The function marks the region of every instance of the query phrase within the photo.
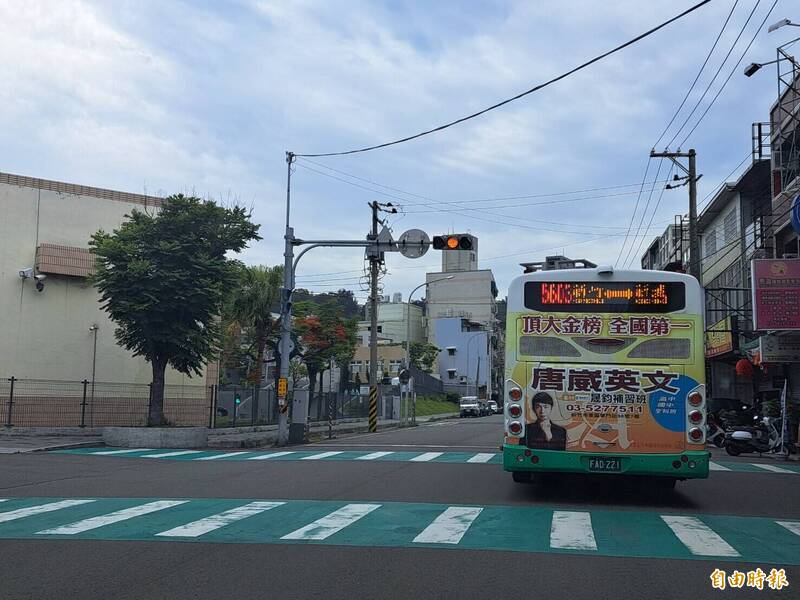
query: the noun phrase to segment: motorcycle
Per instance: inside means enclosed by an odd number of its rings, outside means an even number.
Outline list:
[[[776,419],[769,417],[764,417],[753,426],[735,426],[725,432],[725,449],[730,456],[737,456],[742,453],[751,452],[765,453],[770,452],[777,452],[781,450],[781,438],[779,429],[776,425]]]
[[[707,441],[719,448],[723,448],[725,445],[725,431],[719,424],[712,414],[708,414],[706,429],[707,427],[707,433],[706,437]]]

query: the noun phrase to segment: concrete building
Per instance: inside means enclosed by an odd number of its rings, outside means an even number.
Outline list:
[[[688,223],[682,216],[678,215],[674,224],[670,224],[661,235],[654,238],[641,258],[641,268],[648,270],[664,270],[669,265],[679,262],[684,265],[688,265],[689,257],[689,246]]]
[[[425,341],[423,309],[415,304],[410,305],[399,301],[398,294],[394,294],[398,302],[379,302],[377,310],[379,343],[388,343],[405,344],[409,336],[412,343]],[[365,309],[366,319],[358,323],[359,335],[364,345],[369,343],[371,307],[367,302]]]
[[[87,248],[90,236],[99,229],[111,231],[121,225],[132,209],[157,211],[162,202],[160,198],[15,175],[0,172],[0,329],[3,339],[0,349],[0,377],[77,381],[85,379],[110,382],[133,383],[150,383],[151,367],[143,358],[135,358],[115,342],[113,324],[101,307],[96,290],[86,281],[95,263]],[[168,368],[165,383],[202,385],[206,383],[206,376],[190,378]],[[205,373],[216,379],[216,371]]]
[[[697,219],[702,261],[702,282],[705,288],[706,308],[706,358],[710,375],[709,388],[715,404],[723,405],[728,400],[753,401],[756,392],[751,383],[736,376],[735,367],[737,361],[746,355],[747,348],[757,346],[759,333],[753,331],[751,292],[751,261],[755,258],[764,258],[771,255],[771,240],[766,234],[766,228],[771,219],[770,160],[755,160],[737,181],[723,184]]]
[[[438,369],[445,391],[488,398],[491,393],[490,378],[493,366],[493,352],[491,352],[491,331],[487,330],[484,324],[457,317],[436,319],[431,322],[433,341],[441,350],[438,359]]]
[[[402,367],[405,357],[405,348],[399,344],[384,344],[378,346],[378,375],[380,379],[386,371],[392,377],[397,376]],[[351,380],[354,380],[357,373],[361,382],[365,384],[368,382],[370,365],[370,348],[366,345],[362,345],[357,347],[350,364],[351,368]]]

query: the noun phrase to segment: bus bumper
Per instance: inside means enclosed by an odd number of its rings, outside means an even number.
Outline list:
[[[664,454],[624,454],[537,450],[519,446],[503,444],[503,467],[505,471],[589,473],[603,475],[610,474],[667,476],[681,479],[700,478],[707,478],[709,473],[709,452],[704,450]],[[589,471],[589,457],[620,458],[620,470],[612,472]]]

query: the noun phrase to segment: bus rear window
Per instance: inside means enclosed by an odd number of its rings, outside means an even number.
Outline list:
[[[685,284],[679,281],[663,282],[611,282],[529,281],[524,284],[524,304],[527,309],[543,312],[586,312],[609,313],[613,312],[634,313],[665,313],[685,309]]]

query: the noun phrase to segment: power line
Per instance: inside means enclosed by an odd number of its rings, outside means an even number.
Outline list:
[[[657,147],[675,120],[685,104],[705,68],[717,45],[730,20],[739,0],[735,0],[727,17],[704,61],[702,65],[680,104],[660,135],[653,147]]]
[[[655,216],[657,213],[667,186],[663,186],[661,190],[650,218],[646,231],[650,230]],[[642,247],[645,242],[645,237],[642,235],[637,248],[633,254],[627,266],[630,267],[630,265],[637,257],[641,255]],[[672,163],[667,178],[673,173],[675,165]],[[651,190],[652,195],[653,190]]]
[[[741,62],[750,48],[777,4],[779,0],[774,0],[773,4],[767,13],[740,57],[724,82],[714,97],[700,117],[681,143],[681,146],[683,146],[702,121],[726,86],[731,78],[737,70]]]
[[[458,204],[462,204],[542,198],[612,190],[635,187],[639,186],[639,183],[630,183],[599,187],[585,188],[577,190],[545,193],[472,199],[459,200]],[[376,186],[413,197],[435,203],[452,204],[452,201],[439,200],[399,188],[386,185],[376,181],[355,175],[352,173],[331,167],[321,162],[303,158],[303,162],[307,162],[347,177],[355,179]]]
[[[619,251],[618,256],[615,262],[615,267],[619,263],[621,256],[629,237],[641,198],[642,192],[644,188],[652,158],[653,157],[648,157],[648,159],[642,181],[631,218],[625,237]]]
[[[638,234],[640,233],[645,218],[655,189],[655,184],[653,184],[651,188],[646,202],[636,232]],[[635,241],[630,244],[625,260],[623,263],[623,267],[625,267],[629,261],[631,253],[636,245]],[[663,165],[663,160],[658,162],[658,167],[655,177],[656,181],[660,174],[661,169]]]
[[[296,154],[293,156],[310,157],[339,156],[365,152],[407,142],[443,130],[472,119],[496,109],[535,92],[551,85],[649,36],[661,29],[691,13],[710,2],[710,0],[704,0],[655,27],[616,47],[583,63],[576,67],[528,90],[474,113],[442,125],[413,135],[389,142],[352,150],[326,153],[304,154]]]
[[[677,138],[689,122],[696,111],[699,107],[715,81],[731,54],[735,48],[759,5],[762,0],[757,0],[740,31],[716,71],[714,75],[688,115],[666,146],[671,147]]]

